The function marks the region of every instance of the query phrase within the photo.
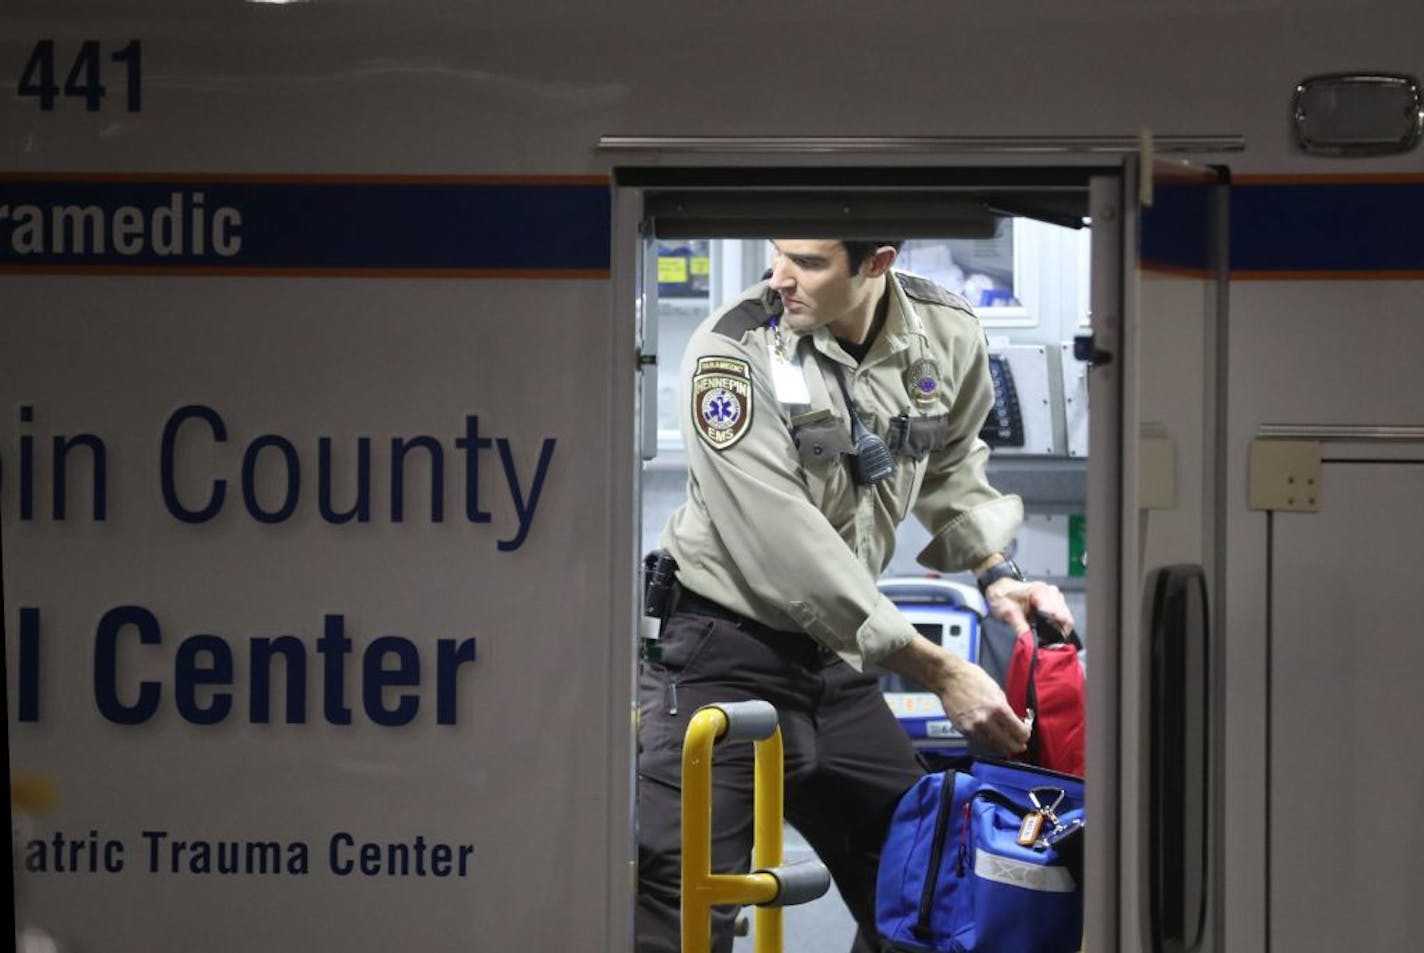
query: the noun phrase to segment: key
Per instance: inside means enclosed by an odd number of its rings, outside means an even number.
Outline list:
[[[1041,812],[1035,811],[1024,816],[1017,838],[1017,842],[1020,846],[1029,847],[1035,846],[1040,837],[1046,817]]]

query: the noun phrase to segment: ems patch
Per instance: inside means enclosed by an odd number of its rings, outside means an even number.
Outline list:
[[[691,387],[691,409],[694,426],[702,440],[715,450],[722,451],[733,445],[748,431],[752,417],[752,392],[749,363],[738,359],[723,357],[703,357],[698,359]]]

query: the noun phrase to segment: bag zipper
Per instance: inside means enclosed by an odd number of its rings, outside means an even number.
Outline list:
[[[962,822],[960,843],[958,855],[957,874],[962,878],[966,873],[968,853],[969,832],[971,817],[972,798],[963,806],[961,824]]]
[[[946,769],[943,780],[925,882],[923,887],[918,909],[917,921],[912,928],[912,933],[923,942],[931,938],[930,921],[932,916],[933,902],[944,851],[944,842],[952,811],[956,772],[952,769]]]

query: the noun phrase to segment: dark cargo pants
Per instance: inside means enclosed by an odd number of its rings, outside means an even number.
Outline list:
[[[830,871],[839,892],[861,929],[855,950],[873,950],[876,865],[888,822],[899,797],[924,773],[908,739],[886,705],[874,677],[859,672],[802,634],[771,631],[753,622],[680,611],[670,616],[660,641],[661,660],[644,664],[639,687],[638,851],[639,877],[636,923],[638,953],[672,953],[679,949],[681,744],[692,714],[703,704],[754,699],[769,701],[778,711],[785,752],[785,816],[807,840]],[[748,871],[753,832],[753,744],[743,742],[718,745],[713,763],[712,871],[716,873]],[[723,953],[731,949],[734,908],[714,909],[713,951]]]

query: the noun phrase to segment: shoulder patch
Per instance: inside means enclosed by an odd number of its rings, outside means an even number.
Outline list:
[[[769,316],[766,310],[758,300],[747,300],[724,313],[712,328],[713,332],[735,340],[740,340],[746,332],[766,323]]]
[[[917,276],[895,272],[895,276],[908,297],[928,303],[943,305],[973,313],[973,310],[966,299],[943,288],[934,282]]]
[[[748,432],[752,418],[753,402],[750,368],[746,361],[731,357],[710,356],[698,358],[691,384],[691,411],[694,427],[702,441],[714,450],[721,451],[731,447]]]

